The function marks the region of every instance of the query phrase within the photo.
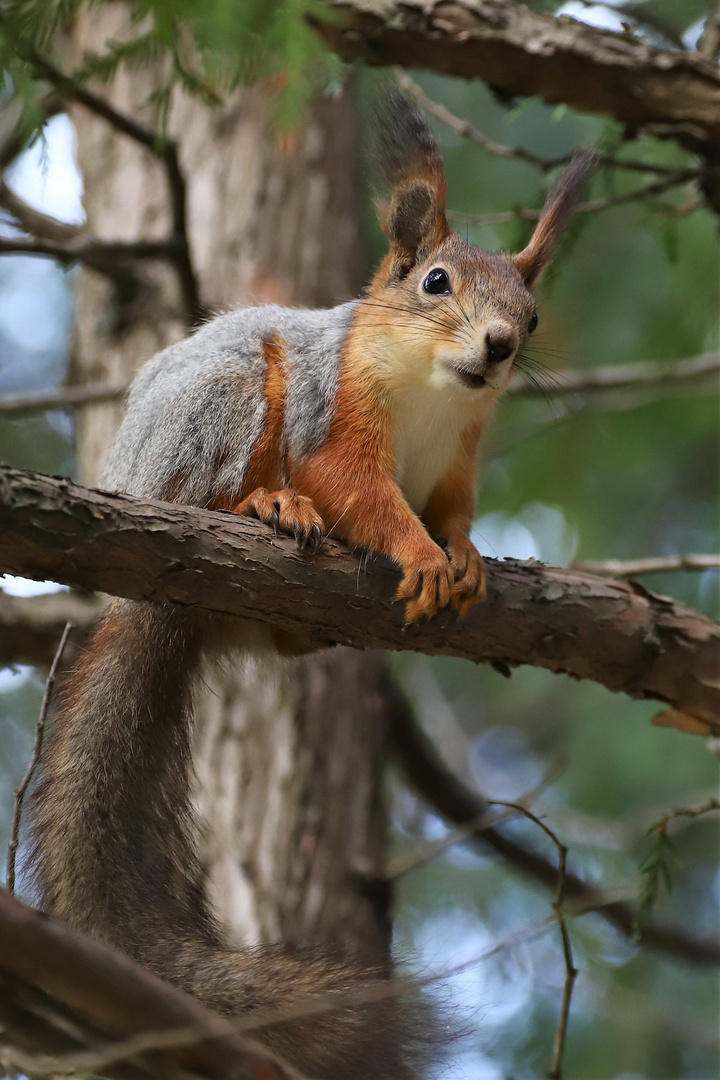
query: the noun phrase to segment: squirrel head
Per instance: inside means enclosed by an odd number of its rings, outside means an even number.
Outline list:
[[[446,187],[440,151],[427,124],[410,100],[395,89],[386,92],[378,111],[378,146],[380,163],[393,191],[389,202],[378,207],[381,226],[389,241],[389,250],[368,289],[364,304],[367,323],[373,324],[388,353],[388,368],[405,381],[498,392],[506,385],[525,342],[537,324],[533,288],[552,259],[561,236],[595,166],[594,156],[586,151],[575,156],[549,194],[530,243],[518,254],[484,252],[451,231],[446,219]]]

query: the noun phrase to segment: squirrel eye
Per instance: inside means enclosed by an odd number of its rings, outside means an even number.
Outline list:
[[[532,334],[537,327],[538,323],[538,318],[537,313],[538,312],[534,311],[531,317],[528,327],[528,333]]]
[[[427,293],[436,295],[443,294],[447,294],[451,292],[450,282],[449,277],[446,271],[440,268],[434,268],[427,275],[423,283],[423,290]]]

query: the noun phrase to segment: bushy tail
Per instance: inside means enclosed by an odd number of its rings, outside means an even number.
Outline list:
[[[411,1059],[426,1055],[431,1044],[429,1017],[413,991],[408,1004],[403,993],[379,988],[379,1000],[371,1001],[381,973],[318,957],[291,955],[277,948],[234,951],[226,947],[205,900],[194,842],[195,831],[189,799],[193,684],[201,660],[200,637],[193,614],[179,609],[114,600],[65,686],[43,760],[42,777],[33,803],[34,869],[44,908],[75,928],[116,947],[219,1012],[261,1025],[256,1034],[307,1074],[329,1080],[400,1080],[412,1074]],[[271,1019],[313,1004],[318,1008],[304,1019]],[[325,1008],[332,998],[338,998],[337,1009]]]

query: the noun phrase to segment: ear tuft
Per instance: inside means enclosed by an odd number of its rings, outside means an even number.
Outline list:
[[[394,187],[410,177],[421,175],[443,182],[442,160],[438,146],[427,123],[413,102],[392,83],[382,89],[376,104],[376,151],[380,166],[387,180]]]
[[[389,207],[380,211],[381,224],[390,241],[391,279],[404,277],[416,263],[429,255],[450,232],[445,217],[446,189],[440,152],[429,127],[413,103],[395,87],[384,88],[376,109],[377,128],[376,149],[382,170],[393,189]]]
[[[533,236],[525,249],[514,257],[514,262],[527,286],[533,288],[553,258],[560,238],[569,224],[578,203],[597,164],[597,157],[592,151],[584,151],[575,155],[552,189],[546,201]]]

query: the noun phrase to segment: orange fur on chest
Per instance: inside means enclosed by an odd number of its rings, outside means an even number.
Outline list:
[[[329,532],[351,537],[359,531],[363,533],[374,530],[376,524],[371,520],[375,505],[374,498],[379,476],[390,477],[394,467],[387,410],[377,393],[369,386],[361,366],[357,361],[355,338],[351,332],[345,346],[333,419],[328,437],[320,448],[307,459],[289,462],[293,487],[312,499]]]

